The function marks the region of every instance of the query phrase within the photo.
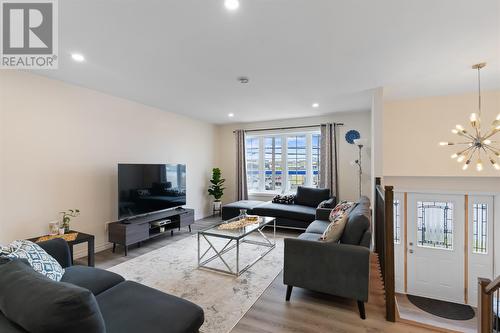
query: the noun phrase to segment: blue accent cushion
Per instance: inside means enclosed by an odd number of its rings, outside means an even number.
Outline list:
[[[24,240],[17,240],[5,247],[0,247],[0,256],[16,259],[26,259],[32,268],[36,271],[55,281],[60,281],[64,273],[64,270],[60,264],[43,249],[38,245],[30,241]]]

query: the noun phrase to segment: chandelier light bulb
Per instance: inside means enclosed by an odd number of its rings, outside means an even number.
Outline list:
[[[457,123],[456,128],[457,130],[462,131],[464,130],[464,127],[462,125],[458,124]]]
[[[476,170],[478,171],[482,171],[483,169],[483,165],[481,161],[482,160],[478,160],[477,164],[476,165]]]
[[[458,157],[458,154],[454,153],[456,154],[451,155],[451,158],[454,159]]]
[[[464,155],[460,155],[459,157],[458,155],[457,162],[461,163],[465,158],[465,156]]]
[[[442,146],[453,145],[453,143],[449,142],[440,142],[439,145]]]
[[[464,171],[468,169],[469,164],[467,163],[465,163],[462,168],[463,171],[464,169]]]
[[[486,140],[485,139],[483,143],[487,145],[489,145],[493,142],[491,140],[487,139]]]
[[[460,132],[456,129],[452,129],[451,131],[453,134],[457,134]]]
[[[493,166],[496,170],[500,170],[500,165],[497,163],[493,163]]]

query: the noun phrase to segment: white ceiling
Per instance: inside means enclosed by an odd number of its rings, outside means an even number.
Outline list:
[[[383,86],[388,99],[459,93],[474,90],[476,76],[469,66],[476,62],[487,61],[488,65],[483,74],[483,89],[500,89],[500,0],[240,0],[240,8],[235,12],[226,11],[221,0],[59,0],[60,60],[59,71],[38,71],[42,75],[77,84],[166,110],[183,114],[214,123],[249,121],[311,116],[340,111],[367,110],[371,104],[371,89]],[[70,56],[71,52],[81,52],[86,58],[85,63],[75,63]],[[236,78],[243,75],[251,78],[248,85],[239,84]],[[314,101],[321,105],[316,110],[310,106]],[[235,113],[235,118],[228,118],[227,113]]]

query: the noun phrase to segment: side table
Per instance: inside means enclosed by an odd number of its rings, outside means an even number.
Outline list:
[[[70,233],[78,233],[77,237],[71,241],[67,241],[70,251],[72,265],[73,263],[73,249],[74,245],[75,245],[87,242],[87,263],[89,267],[94,267],[95,263],[95,236],[90,234],[83,233],[78,231],[70,230],[69,234]],[[40,237],[34,237],[36,238],[27,239],[35,243]]]

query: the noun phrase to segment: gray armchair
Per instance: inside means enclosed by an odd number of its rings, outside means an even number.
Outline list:
[[[357,301],[361,319],[366,319],[364,304],[368,299],[369,285],[370,251],[371,238],[370,225],[370,203],[366,197],[362,197],[357,205],[349,214],[347,223],[339,243],[325,242],[318,240],[322,233],[329,224],[328,217],[330,210],[317,209],[316,219],[298,239],[285,238],[284,267],[284,282],[287,286],[286,300],[289,302],[293,286],[353,299]]]

